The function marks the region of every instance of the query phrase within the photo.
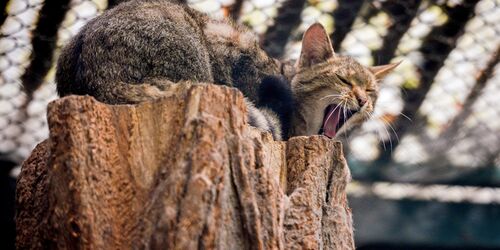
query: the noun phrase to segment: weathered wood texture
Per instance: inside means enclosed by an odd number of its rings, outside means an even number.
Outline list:
[[[294,138],[286,142],[275,142],[268,133],[261,133],[247,125],[243,97],[237,90],[213,85],[179,88],[168,97],[136,105],[108,105],[100,103],[89,97],[67,97],[52,102],[47,110],[51,137],[38,145],[24,165],[18,182],[17,199],[17,248],[98,249],[318,249],[354,249],[351,213],[347,205],[345,190],[350,174],[342,154],[340,143],[319,136]]]

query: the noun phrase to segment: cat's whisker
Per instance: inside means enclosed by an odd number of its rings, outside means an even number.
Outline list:
[[[324,120],[327,121],[328,120],[337,108],[339,108],[339,105],[341,104],[337,104],[335,108],[334,108],[332,112],[330,112],[330,113],[326,119]]]
[[[383,126],[384,129],[389,140],[391,153],[392,153],[393,147],[392,139],[390,135],[389,131],[388,131],[386,126]]]
[[[412,122],[412,119],[403,113],[401,112],[398,113],[409,121]]]
[[[402,112],[398,112],[397,115],[400,115],[404,118],[411,122],[412,122],[412,119],[403,113]]]
[[[386,151],[387,151],[386,142],[387,141],[382,138],[382,133],[385,132],[387,136],[388,136],[390,141],[391,151],[392,153],[392,142],[390,138],[389,134],[385,126],[385,124],[382,120],[374,118],[372,114],[368,113],[369,117],[378,123],[382,123],[381,125],[377,125],[376,127],[377,129],[376,133],[380,142],[381,142],[385,152]],[[385,130],[381,130],[380,127],[383,127],[384,129]]]
[[[346,125],[346,104],[347,102],[345,101],[343,102],[342,103],[342,107],[343,105],[342,110],[343,108],[342,112],[343,110],[343,125]],[[347,136],[345,136],[346,142],[347,140]],[[346,134],[345,132],[344,134]]]
[[[321,99],[328,98],[332,98],[330,99],[329,100],[330,103],[334,103],[336,100],[338,104],[339,103],[341,102],[345,99],[345,95],[333,96],[335,95],[328,95],[330,96],[326,96]]]
[[[340,112],[338,112],[338,119],[340,123]],[[339,105],[342,107],[340,108],[344,108],[342,106],[343,102],[344,101],[340,102]],[[345,115],[344,117],[344,122],[345,120]]]
[[[382,141],[380,137],[379,129],[378,127],[380,122],[377,118],[376,120],[371,113],[366,113],[367,117],[367,120],[371,120],[376,124],[375,129],[376,127],[376,131],[375,131],[378,136],[379,136],[379,140]]]
[[[349,126],[350,125],[346,124],[346,121],[345,116],[346,118],[345,112],[346,114],[347,104],[347,100],[344,105],[344,123],[347,127],[346,131],[349,131]],[[347,142],[347,133],[344,133],[345,139]],[[351,116],[352,114],[353,113],[349,110],[347,110],[350,114]]]
[[[344,96],[342,95],[335,95],[331,94],[333,95],[327,95],[319,99],[320,100],[321,100],[332,97],[339,97],[339,98]]]
[[[381,122],[384,126],[385,128],[385,126],[389,126],[392,131],[393,132],[395,136],[397,141],[399,142],[400,140],[397,133],[396,134],[395,128],[390,124],[391,123],[383,119],[372,117],[374,116],[370,114],[370,118],[379,121],[377,122]],[[391,139],[391,137],[388,138]]]
[[[393,132],[396,138],[397,142],[399,142],[400,141],[398,135],[395,130],[393,126],[389,123],[386,123],[391,129]]]
[[[330,99],[330,103],[331,101],[332,103],[336,100],[340,100],[338,102],[344,101],[343,100],[343,98],[341,97],[329,97],[333,99]]]
[[[402,112],[397,112],[398,115],[400,115],[409,121],[412,122],[412,119],[406,115]],[[386,105],[380,105],[385,103],[388,104],[393,104],[388,102],[383,102],[377,101],[377,106],[384,107],[384,106],[387,107]]]
[[[386,144],[384,140],[383,139],[382,131],[379,127],[378,125],[377,128],[376,133],[378,141],[381,142],[384,150],[384,151],[388,150],[386,148]]]
[[[386,145],[386,141],[383,138],[383,134],[382,136],[383,130],[382,131],[378,125],[377,127],[377,133],[379,141],[381,142],[383,147],[384,151],[387,151]],[[383,125],[382,126],[383,128]]]

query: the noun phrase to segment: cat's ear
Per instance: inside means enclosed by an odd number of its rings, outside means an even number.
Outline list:
[[[307,30],[304,34],[302,41],[302,48],[300,58],[297,65],[298,68],[309,67],[313,65],[327,61],[330,58],[334,56],[334,52],[329,38],[327,33],[323,26],[319,23],[315,23],[307,29]]]
[[[375,75],[376,79],[380,80],[382,79],[394,70],[397,66],[401,64],[401,60],[400,62],[390,64],[375,66],[369,67],[369,70]]]

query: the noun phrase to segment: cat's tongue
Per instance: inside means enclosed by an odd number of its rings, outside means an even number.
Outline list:
[[[323,132],[327,137],[332,138],[336,135],[336,131],[340,118],[340,107],[334,108],[334,105],[331,105],[328,109],[324,121],[323,128]]]

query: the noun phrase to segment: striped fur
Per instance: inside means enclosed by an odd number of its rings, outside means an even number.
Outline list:
[[[354,115],[347,120],[337,133],[335,137],[339,137],[353,128],[357,127],[370,117],[377,99],[379,90],[379,80],[394,69],[398,64],[392,64],[370,68],[362,65],[352,58],[347,56],[341,56],[334,53],[329,37],[323,27],[318,23],[311,26],[303,36],[301,55],[295,69],[296,73],[293,78],[291,84],[296,104],[292,117],[289,135],[311,135],[320,133],[325,117],[325,110],[331,105],[338,105],[338,107],[356,111]]]
[[[256,37],[246,28],[225,20],[215,20],[184,5],[162,0],[131,0],[118,5],[86,24],[62,51],[58,61],[56,76],[57,88],[60,97],[72,94],[90,95],[103,102],[111,104],[135,103],[164,96],[180,82],[209,82],[238,88],[246,96],[250,124],[272,133],[276,140],[286,139],[292,136],[317,134],[320,129],[326,105],[339,101],[324,96],[335,94],[344,94],[348,106],[371,112],[378,88],[376,79],[377,73],[362,66],[350,58],[334,55],[328,36],[321,25],[315,23],[304,35],[301,57],[295,66],[288,62],[281,62],[269,56],[260,48]],[[341,84],[337,78],[338,73],[351,80],[355,87],[349,88]],[[358,108],[356,100],[362,97],[368,100],[368,105]],[[272,88],[261,88],[267,76],[278,76],[264,85]],[[382,67],[379,72],[388,70]],[[364,116],[355,119],[364,120]]]

